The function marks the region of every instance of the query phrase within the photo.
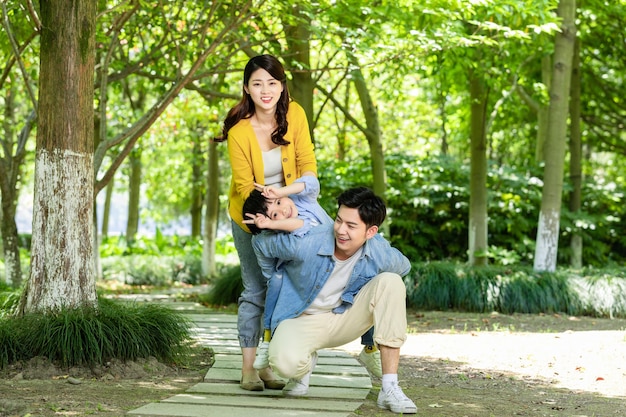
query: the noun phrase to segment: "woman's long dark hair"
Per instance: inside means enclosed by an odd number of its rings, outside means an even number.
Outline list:
[[[290,100],[284,68],[277,58],[271,55],[267,54],[257,56],[250,59],[245,67],[242,88],[242,99],[229,112],[223,124],[222,136],[213,139],[217,142],[221,142],[226,140],[228,135],[228,131],[242,119],[252,117],[255,113],[255,107],[250,95],[246,93],[245,88],[248,84],[252,73],[259,69],[264,69],[275,79],[281,82],[283,86],[283,90],[277,104],[275,115],[277,126],[271,136],[272,142],[278,145],[286,145],[290,143],[284,139],[288,126],[286,118]]]

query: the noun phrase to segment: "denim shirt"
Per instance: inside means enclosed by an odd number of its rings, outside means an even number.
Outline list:
[[[294,181],[305,184],[305,188],[302,192],[295,194],[289,196],[298,210],[298,218],[304,221],[304,225],[291,233],[300,236],[305,235],[313,226],[325,223],[333,223],[333,221],[319,203],[317,199],[320,193],[320,185],[316,176],[304,176]]]
[[[298,317],[305,311],[319,293],[334,269],[333,253],[335,248],[334,223],[320,225],[311,229],[305,236],[281,233],[263,233],[253,236],[252,243],[257,259],[265,277],[268,278],[273,275],[283,281],[271,321],[272,334],[282,320]],[[377,234],[364,244],[363,250],[341,297],[342,304],[334,309],[334,313],[341,314],[352,305],[355,296],[366,283],[382,272],[390,272],[405,276],[411,269],[410,261],[398,250],[394,248],[381,236]],[[406,300],[397,300],[404,303]],[[277,263],[276,259],[282,261]]]

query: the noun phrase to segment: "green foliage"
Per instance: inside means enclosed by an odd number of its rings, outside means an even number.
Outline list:
[[[210,305],[227,306],[238,302],[238,299],[243,290],[243,285],[241,275],[241,269],[239,265],[228,268],[218,279],[214,281],[209,291],[205,296],[201,296],[200,300]]]
[[[5,318],[4,315],[0,314],[0,369],[4,368],[7,364],[12,363],[18,360],[22,357],[22,347],[17,337],[21,329],[21,327],[16,320]]]
[[[527,313],[548,313],[563,312],[573,315],[582,313],[581,306],[578,300],[578,295],[573,291],[569,277],[565,274],[549,273],[535,273],[529,269],[518,271],[514,271],[501,280],[499,291],[497,310],[509,314],[514,312]]]
[[[9,316],[14,314],[17,310],[21,294],[21,289],[14,289],[7,285],[6,283],[0,282],[0,319],[5,316]]]
[[[607,168],[609,179],[597,174],[587,177],[584,184],[582,193],[585,197],[582,202],[582,208],[580,213],[563,212],[561,218],[561,228],[565,244],[559,248],[559,260],[566,263],[570,253],[567,243],[574,232],[581,234],[583,241],[583,256],[584,264],[600,267],[613,263],[623,264],[626,257],[626,206],[624,202],[626,195],[626,179],[623,174],[619,175],[619,167]]]
[[[189,255],[185,256],[164,256],[142,255],[133,255],[131,256],[112,256],[101,259],[103,279],[108,280],[115,280],[130,285],[138,286],[142,285],[158,287],[170,286],[175,282],[195,285],[206,282],[202,269],[202,261],[201,257]]]
[[[101,244],[100,249],[103,277],[107,280],[115,280],[131,285],[147,285],[161,287],[170,285],[176,282],[194,285],[206,282],[202,267],[202,240],[177,235],[165,236],[158,230],[154,237],[141,236],[132,241],[128,241],[122,236],[105,238]],[[220,247],[222,252],[227,252],[229,247],[224,242]]]
[[[392,243],[413,261],[466,261],[469,209],[469,166],[451,157],[442,156],[420,159],[404,154],[390,154],[385,157],[388,182],[387,200]],[[491,262],[501,265],[531,265],[534,254],[537,221],[541,204],[542,181],[540,172],[512,166],[500,166],[494,163],[490,165],[487,178],[488,200],[488,234],[489,247],[487,254]],[[600,176],[591,175],[585,180],[583,194],[590,197],[584,200],[582,212],[573,214],[563,206],[559,255],[559,262],[569,264],[569,244],[572,233],[580,233],[583,238],[583,263],[597,266],[622,262],[626,259],[626,223],[620,220],[626,216],[626,207],[623,202],[626,191],[626,182],[618,176],[608,183]],[[347,188],[359,185],[371,186],[372,182],[367,157],[354,161],[322,161],[320,172],[322,195],[320,203],[332,216],[336,211],[336,196]],[[564,200],[568,198],[569,189],[565,188],[563,195]]]
[[[509,314],[516,313],[565,313],[571,315],[586,315],[602,317],[626,317],[626,276],[623,271],[604,270],[600,273],[592,271],[582,276],[567,270],[562,270],[552,273],[545,272],[539,273],[527,267],[505,267],[501,266],[473,267],[467,265],[442,262],[428,262],[426,263],[414,263],[412,271],[406,278],[408,305],[416,309],[433,310],[457,310],[473,312],[485,312],[496,311]]]
[[[139,236],[131,241],[127,240],[125,236],[108,237],[103,239],[100,245],[100,257],[137,255],[168,256],[185,256],[187,255],[202,256],[202,241],[198,239],[188,236],[171,235],[171,236],[164,235],[158,228],[154,237],[144,236]]]
[[[575,281],[577,291],[580,295],[581,304],[585,314],[592,315],[599,315],[607,317],[626,317],[626,270],[622,267],[604,268],[600,269],[592,268],[587,268],[583,270]]]
[[[111,359],[132,360],[153,356],[161,360],[171,362],[187,354],[190,337],[190,321],[181,314],[163,306],[152,304],[125,304],[100,298],[98,309],[85,309],[65,310],[55,314],[29,314],[22,317],[7,317],[0,319],[0,368],[18,360],[26,360],[36,357],[44,357],[63,366],[102,364]]]

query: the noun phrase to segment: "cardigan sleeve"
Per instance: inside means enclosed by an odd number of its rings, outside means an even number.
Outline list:
[[[297,102],[291,102],[288,115],[288,120],[289,124],[288,128],[289,134],[288,140],[290,141],[294,151],[293,160],[295,172],[293,174],[295,178],[289,178],[289,183],[302,176],[303,172],[310,171],[317,175],[317,164],[306,115],[303,108]],[[285,172],[286,183],[287,177],[289,173]]]

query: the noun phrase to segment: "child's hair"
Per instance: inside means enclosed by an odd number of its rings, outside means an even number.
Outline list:
[[[251,193],[248,198],[244,202],[242,211],[244,220],[250,218],[246,215],[247,213],[254,214],[262,214],[267,216],[268,207],[268,203],[266,198],[261,194],[261,192],[255,189]],[[248,227],[251,233],[254,235],[261,233],[262,229],[258,228],[255,224],[247,224]]]

